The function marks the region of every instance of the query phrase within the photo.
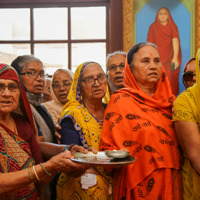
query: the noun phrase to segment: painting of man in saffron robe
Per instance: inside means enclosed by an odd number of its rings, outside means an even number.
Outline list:
[[[180,40],[179,33],[178,29],[171,16],[169,9],[165,7],[163,7],[158,10],[156,17],[155,22],[150,25],[147,38],[147,42],[150,42],[156,44],[158,48],[161,60],[162,63],[169,80],[171,85],[172,91],[175,96],[177,96],[179,92],[179,75],[181,63],[181,53]]]

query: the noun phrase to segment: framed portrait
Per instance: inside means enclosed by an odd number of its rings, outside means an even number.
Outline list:
[[[150,42],[155,43],[160,51],[161,60],[166,60],[167,57],[162,59],[162,54],[165,55],[167,51],[171,52],[168,48],[164,53],[162,49],[167,48],[167,37],[159,33],[159,25],[158,21],[160,22],[159,16],[161,11],[167,10],[169,16],[168,21],[171,27],[173,33],[170,33],[169,38],[177,37],[173,35],[178,35],[179,45],[179,50],[180,58],[177,62],[180,68],[176,78],[179,86],[179,93],[183,91],[184,87],[182,81],[182,74],[183,68],[185,64],[190,58],[195,57],[196,52],[200,45],[200,20],[196,20],[200,15],[200,9],[196,8],[200,7],[200,0],[134,0],[123,0],[123,49],[127,52],[134,44],[147,41]],[[171,66],[177,61],[172,60],[168,65]],[[165,31],[163,28],[162,32],[168,34],[167,29]],[[158,43],[152,41],[157,38]],[[171,83],[172,87],[177,87],[173,84],[177,83]]]

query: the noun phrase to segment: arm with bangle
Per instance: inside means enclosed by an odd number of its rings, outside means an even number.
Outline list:
[[[63,147],[61,148],[64,152],[57,154],[59,155],[54,156],[49,160],[43,163],[38,164],[22,170],[15,172],[4,173],[0,173],[0,196],[4,195],[8,193],[13,192],[28,185],[28,184],[37,182],[42,183],[48,183],[54,176],[56,174],[61,171],[64,172],[77,175],[78,174],[84,173],[88,167],[86,167],[80,164],[71,161],[72,154],[68,151],[64,151],[65,146],[67,145],[63,145]],[[71,149],[70,145],[68,149]],[[82,146],[81,149],[83,148],[84,149]]]

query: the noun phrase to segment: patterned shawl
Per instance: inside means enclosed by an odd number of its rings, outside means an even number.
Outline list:
[[[130,154],[136,158],[136,162],[126,167],[119,170],[114,170],[113,182],[115,182],[116,188],[114,191],[115,196],[121,198],[128,192],[132,190],[148,176],[154,171],[161,168],[167,168],[180,169],[180,153],[178,149],[178,145],[171,119],[171,107],[175,98],[171,90],[168,79],[163,68],[160,80],[157,83],[157,89],[152,97],[146,94],[138,85],[130,69],[128,62],[126,62],[125,71],[125,77],[124,79],[126,88],[124,88],[112,94],[111,99],[106,109],[105,117],[100,145],[100,150],[109,150],[125,148],[129,150]]]
[[[34,162],[29,144],[17,135],[17,133],[13,132],[8,128],[1,124],[0,125],[0,173],[14,172],[25,169],[31,166],[35,163]],[[6,79],[13,80],[17,81],[20,86],[20,101],[19,99],[20,105],[21,113],[27,120],[31,125],[34,130],[35,127],[30,106],[24,90],[21,83],[16,71],[12,67],[5,64],[0,64],[0,79]],[[18,199],[27,199],[31,200],[38,199],[37,193],[35,189],[35,185],[33,183],[19,190],[14,193],[10,193],[5,196],[1,197],[2,200],[7,199],[11,200]]]

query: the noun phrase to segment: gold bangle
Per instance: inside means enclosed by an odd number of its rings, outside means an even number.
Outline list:
[[[34,165],[32,166],[33,168],[33,170],[37,180],[39,181],[40,180],[36,172]]]
[[[49,172],[48,172],[42,164],[41,162],[40,165],[47,175],[49,176],[53,175]]]
[[[34,178],[31,168],[27,168],[27,171],[29,178],[30,181],[33,182],[35,181]]]

